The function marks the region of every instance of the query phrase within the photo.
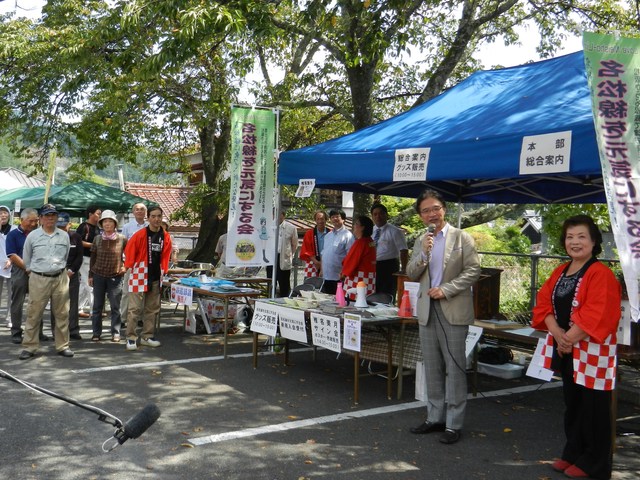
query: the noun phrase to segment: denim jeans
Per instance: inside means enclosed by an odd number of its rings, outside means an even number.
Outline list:
[[[120,334],[121,324],[121,320],[120,305],[122,293],[122,276],[108,277],[103,277],[94,273],[93,278],[93,296],[94,298],[92,310],[92,327],[94,336],[100,336],[102,332],[102,313],[105,302],[105,296],[108,296],[111,308],[111,335]]]

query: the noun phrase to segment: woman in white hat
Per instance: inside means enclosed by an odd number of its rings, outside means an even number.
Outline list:
[[[89,285],[93,287],[94,299],[92,310],[92,326],[93,332],[92,341],[100,341],[102,330],[102,312],[105,301],[105,296],[108,296],[111,308],[111,341],[116,343],[120,341],[121,318],[120,307],[122,292],[122,281],[125,270],[123,259],[123,253],[126,242],[125,236],[117,232],[118,221],[114,212],[110,210],[104,210],[98,223],[102,230],[94,239],[91,250],[89,277]]]

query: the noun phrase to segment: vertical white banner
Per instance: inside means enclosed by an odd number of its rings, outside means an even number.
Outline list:
[[[606,194],[612,228],[624,276],[633,321],[640,321],[640,185],[639,148],[636,134],[640,129],[640,104],[638,100],[640,91],[640,40],[584,32],[583,37],[586,70],[591,92],[592,106],[603,176],[603,184]]]
[[[274,210],[275,164],[276,112],[269,110],[252,108],[232,107],[231,160],[230,169],[231,181],[226,259],[226,266],[257,267],[274,263],[275,241],[275,217]]]

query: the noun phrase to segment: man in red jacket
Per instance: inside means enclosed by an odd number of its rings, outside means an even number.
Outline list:
[[[316,227],[310,229],[305,233],[299,255],[300,259],[305,262],[304,274],[305,278],[312,277],[322,277],[321,264],[321,253],[324,246],[324,239],[326,235],[330,230],[326,227],[327,217],[326,212],[320,210],[315,212],[314,219],[316,223]]]
[[[125,267],[129,273],[128,291],[130,296],[127,317],[127,337],[126,350],[136,350],[138,337],[137,330],[138,319],[142,316],[143,324],[140,341],[140,345],[152,347],[160,347],[160,342],[154,337],[155,331],[155,319],[160,310],[160,289],[163,275],[168,269],[169,261],[172,251],[172,243],[169,234],[162,229],[163,211],[159,206],[149,207],[147,214],[149,225],[135,233],[129,240],[125,248]]]

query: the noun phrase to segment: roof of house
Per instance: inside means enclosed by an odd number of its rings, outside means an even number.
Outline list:
[[[161,207],[166,217],[170,218],[174,211],[183,206],[188,196],[192,190],[192,187],[149,184],[125,182],[125,190],[132,194],[158,203]],[[171,224],[172,230],[189,231],[198,231],[200,225],[189,225],[185,220],[171,220]]]
[[[29,187],[42,187],[46,186],[46,181],[40,178],[28,175],[28,174],[22,171],[12,167],[7,167],[5,168],[1,168],[0,172],[2,172],[7,176],[13,179],[18,181],[22,186]]]
[[[542,219],[538,211],[532,210],[526,210],[522,217],[524,221],[522,226],[521,231],[525,229],[529,224],[537,233],[541,232],[542,228]]]

